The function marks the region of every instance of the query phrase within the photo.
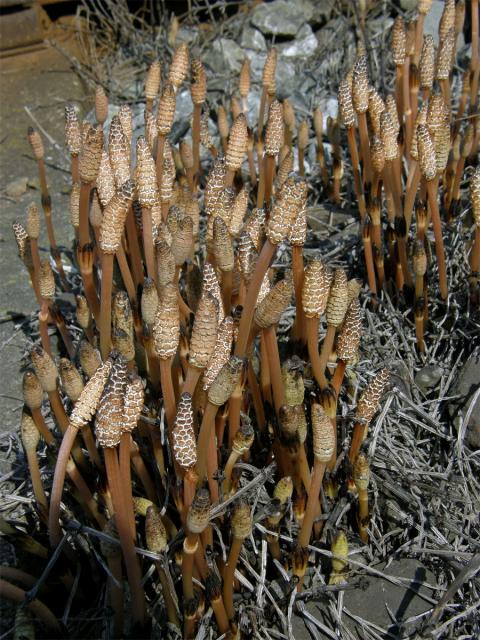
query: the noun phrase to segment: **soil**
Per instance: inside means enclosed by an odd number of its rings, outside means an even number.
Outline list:
[[[80,80],[70,68],[69,62],[54,48],[48,45],[38,51],[4,58],[0,64],[1,99],[0,120],[0,244],[0,377],[2,384],[0,399],[0,410],[2,418],[1,433],[17,429],[22,405],[20,371],[22,367],[22,358],[29,341],[22,329],[25,316],[29,317],[36,305],[27,271],[18,257],[11,226],[16,219],[23,220],[26,207],[34,201],[41,210],[37,168],[27,140],[27,127],[36,126],[24,108],[27,107],[58,147],[53,144],[43,135],[48,181],[52,198],[54,225],[58,246],[70,250],[73,238],[73,230],[69,220],[69,191],[68,160],[64,152],[64,104],[73,103],[80,107],[81,112],[86,113],[91,105]],[[29,186],[21,196],[12,198],[5,194],[7,186],[20,177],[27,178]],[[48,243],[44,224],[39,241],[42,257],[48,255]],[[75,53],[76,42],[71,38],[62,42],[62,46]]]

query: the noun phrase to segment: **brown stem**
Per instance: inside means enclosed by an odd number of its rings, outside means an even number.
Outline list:
[[[354,187],[357,198],[359,211],[361,220],[366,216],[366,206],[365,199],[360,171],[360,165],[356,140],[355,135],[355,128],[353,126],[347,128],[347,137],[350,155],[352,162],[352,167],[354,179]]]
[[[369,235],[363,234],[363,245],[366,268],[367,268],[367,274],[368,284],[370,289],[375,299],[377,292],[377,290],[373,258],[372,245],[371,240]]]
[[[368,128],[366,116],[366,112],[358,113],[358,122],[363,163],[363,168],[365,180],[367,184],[370,184],[372,180],[372,173],[370,152],[369,141]]]
[[[480,64],[478,60],[478,54],[477,56],[477,61],[475,67],[472,67],[471,82],[470,104],[469,111],[470,114],[475,114],[477,108],[478,102],[479,77],[480,75]],[[478,0],[472,0],[472,11],[474,6],[474,2],[476,3],[476,7],[477,19],[476,23],[477,27],[477,36],[476,38],[478,42]],[[472,31],[474,26],[472,21]]]
[[[229,448],[231,448],[234,439],[240,427],[240,417],[244,388],[243,384],[240,381],[236,386],[228,402],[228,423],[229,421],[228,438]],[[220,433],[219,435],[219,443],[223,439]]]
[[[403,211],[407,230],[407,235],[411,224],[412,214],[416,195],[421,176],[420,166],[416,160],[412,160],[410,164],[406,186],[406,192]]]
[[[36,501],[38,504],[40,511],[46,518],[48,521],[48,501],[46,496],[41,478],[36,449],[26,449],[27,460],[34,494]]]
[[[219,491],[218,482],[215,477],[218,476],[218,456],[215,429],[210,430],[210,437],[208,442],[207,463],[207,479],[212,503],[219,503]]]
[[[128,523],[130,528],[132,539],[134,542],[136,537],[136,528],[133,507],[133,501],[131,475],[131,460],[130,455],[132,438],[130,432],[123,432],[121,436],[119,448],[119,465],[121,478],[123,486],[123,496],[125,505],[125,509],[128,519]]]
[[[102,270],[101,293],[101,301],[99,330],[100,334],[100,348],[102,359],[106,360],[111,348],[111,315],[112,293],[113,271],[113,260],[114,254],[101,252]]]
[[[40,259],[38,246],[38,242],[37,238],[30,238],[30,244],[33,266],[34,270],[35,280],[38,281],[38,277],[41,269]]]
[[[423,308],[419,310],[415,309],[415,327],[417,344],[419,351],[423,353],[425,348],[424,341],[424,310]],[[423,276],[422,278],[423,282]]]
[[[341,156],[334,156],[333,163],[333,189],[331,197],[335,203],[340,204],[341,202],[341,180],[343,173],[343,162]]]
[[[143,338],[143,344],[147,355],[148,363],[148,376],[151,383],[153,387],[158,387],[160,383],[159,378],[159,368],[158,359],[155,353],[154,348],[154,344],[152,336],[152,330],[153,329],[149,328],[148,333],[144,333]]]
[[[210,601],[211,606],[215,616],[220,636],[221,635],[225,635],[225,637],[228,637],[229,631],[230,629],[227,615],[223,601],[221,597],[216,598],[212,598]]]
[[[39,432],[47,444],[47,445],[51,446],[55,443],[55,439],[52,433],[50,432],[41,412],[41,410],[38,406],[38,408],[31,408],[32,417]]]
[[[295,245],[292,248],[292,264],[295,298],[296,314],[294,324],[292,328],[292,339],[301,343],[301,344],[305,344],[306,340],[305,327],[305,315],[303,310],[302,297],[302,293],[304,277],[303,254],[303,247]]]
[[[389,190],[393,198],[394,205],[395,211],[395,215],[399,216],[402,215],[401,199],[399,191],[397,187],[400,182],[400,178],[397,174],[396,167],[394,161],[388,161],[388,159],[385,163],[384,174],[384,181],[385,185]]]
[[[383,252],[381,246],[382,245],[374,245],[373,249],[374,253],[374,257],[379,289],[382,289],[384,284],[385,279],[384,264]]]
[[[270,365],[267,354],[265,340],[263,333],[260,336],[260,383],[262,395],[265,402],[271,405],[273,404],[271,390],[271,386]]]
[[[410,104],[410,84],[409,79],[410,61],[407,55],[404,65],[402,79],[403,101],[403,111],[405,127],[405,154],[409,159],[410,155],[410,151],[412,134],[412,112]]]
[[[77,257],[83,282],[85,295],[89,308],[93,315],[98,325],[100,318],[100,307],[94,280],[93,275],[93,245],[85,245],[82,247],[78,246]]]
[[[51,346],[50,340],[48,332],[48,320],[49,316],[48,309],[48,305],[46,301],[42,298],[41,307],[38,314],[39,325],[39,329],[40,337],[43,349],[51,356],[52,355]]]
[[[233,589],[234,575],[241,549],[243,544],[243,540],[238,538],[233,538],[231,545],[227,563],[224,574],[223,595],[223,599],[227,615],[231,623],[235,618],[235,610],[233,602]]]
[[[303,547],[307,546],[309,542],[313,526],[314,517],[318,510],[319,498],[321,486],[326,466],[325,464],[315,459],[313,473],[304,517],[301,529],[298,536],[298,544]]]
[[[28,268],[30,280],[38,304],[40,307],[42,302],[42,298],[41,296],[37,277],[35,272],[33,268]]]
[[[346,363],[343,359],[339,359],[336,367],[334,375],[331,382],[333,388],[337,396],[338,397],[343,380],[345,372],[346,367]]]
[[[151,209],[142,206],[143,243],[148,277],[157,283],[157,276],[155,266],[155,257],[153,243],[152,214]]]
[[[232,187],[234,180],[236,171],[227,167],[226,171],[224,185],[225,183],[225,187]]]
[[[261,155],[258,153],[259,160],[258,158],[259,170],[259,178],[257,190],[257,201],[256,199],[257,208],[262,208],[264,203],[265,195],[265,162]]]
[[[348,456],[349,460],[353,463],[356,459],[359,453],[360,447],[366,436],[368,429],[368,424],[356,422],[353,429],[352,437],[349,451]]]
[[[322,367],[318,349],[318,337],[319,317],[307,317],[306,322],[307,344],[309,357],[313,373],[318,385],[319,385],[322,390],[328,386],[328,382],[325,376],[325,367]]]
[[[151,502],[156,503],[157,499],[157,495],[154,484],[151,478],[143,460],[140,454],[138,446],[132,438],[130,444],[130,457],[136,474],[140,480],[147,497]]]
[[[397,236],[397,244],[400,261],[402,269],[403,276],[405,280],[405,284],[409,286],[413,286],[412,278],[408,264],[407,253],[406,238],[401,236]]]
[[[131,260],[134,279],[137,287],[143,283],[144,273],[140,250],[139,245],[137,229],[134,215],[132,205],[130,204],[127,214],[126,221],[126,233]]]
[[[128,262],[126,257],[125,250],[121,244],[116,253],[117,262],[120,269],[121,274],[124,286],[131,304],[134,309],[137,305],[136,296],[136,288],[132,276]]]
[[[233,281],[233,271],[222,271],[222,285],[221,289],[224,311],[225,315],[229,315],[231,311],[231,304]]]
[[[170,434],[173,427],[176,415],[176,410],[175,395],[172,376],[172,358],[165,359],[160,359],[160,372],[162,393],[169,434]]]
[[[188,366],[187,375],[182,388],[182,393],[189,393],[193,396],[199,379],[202,373],[203,369],[198,368],[190,364]]]
[[[385,195],[385,200],[387,205],[387,209],[388,221],[393,224],[395,216],[395,206],[393,194],[391,186],[391,181],[389,173],[389,169],[386,162],[382,172],[382,182]]]
[[[207,464],[208,446],[212,431],[214,430],[215,418],[218,410],[218,406],[214,405],[209,401],[207,401],[199,433],[197,445],[197,459],[196,470],[198,478],[198,483],[201,484],[207,475]]]
[[[453,184],[449,195],[447,201],[447,209],[451,214],[452,204],[458,200],[459,196],[460,184],[463,173],[465,162],[465,157],[461,156],[458,160],[456,164],[455,174]]]
[[[182,579],[184,602],[194,598],[193,577],[193,571],[194,557],[198,547],[198,534],[194,533],[189,533],[185,539],[183,544],[182,565]]]
[[[155,561],[155,565],[159,576],[165,603],[165,607],[167,612],[167,617],[170,623],[174,625],[178,628],[180,628],[180,624],[177,613],[174,601],[172,596],[171,589],[165,570],[160,561]]]
[[[223,472],[224,478],[223,490],[225,498],[228,498],[230,493],[231,487],[231,478],[233,469],[235,465],[238,460],[240,454],[236,450],[231,450],[230,454],[225,465]]]
[[[65,433],[68,427],[69,423],[68,418],[65,412],[59,393],[57,389],[48,392],[48,395],[51,407],[58,425],[63,435]]]
[[[471,57],[471,69],[478,71],[479,63],[479,4],[478,0],[471,0],[471,30],[472,36],[471,40],[472,44]],[[472,86],[472,95],[477,99],[478,97],[473,90],[474,89]]]
[[[27,592],[3,579],[0,579],[0,596],[28,608],[31,613],[42,621],[53,636],[60,638],[64,634],[57,619],[50,609],[37,598],[29,601]]]
[[[307,460],[305,448],[305,444],[304,443],[299,446],[297,462],[299,475],[307,493],[307,495],[310,491],[311,481],[311,477],[310,468]]]
[[[415,36],[415,47],[414,58],[413,62],[417,65],[420,58],[423,40],[423,32],[425,16],[426,15],[420,14],[417,18]]]
[[[161,187],[163,171],[163,166],[164,152],[165,142],[166,138],[164,134],[158,134],[157,148],[156,165],[157,183],[159,191],[161,191]]]
[[[59,523],[60,505],[66,473],[68,473],[70,477],[77,487],[93,513],[98,513],[96,505],[90,492],[86,486],[78,470],[70,459],[70,454],[74,445],[77,434],[77,429],[70,424],[63,437],[61,445],[58,452],[50,498],[49,525],[49,537],[51,546],[55,548],[60,543],[61,537],[61,532]],[[103,517],[99,517],[100,522],[105,522]]]
[[[62,312],[60,311],[58,307],[53,308],[53,305],[50,305],[51,310],[51,314],[54,321],[59,332],[65,347],[70,359],[73,360],[75,357],[76,351],[73,344],[72,338],[66,326]]]
[[[265,419],[265,414],[259,386],[258,383],[255,372],[251,363],[249,362],[247,367],[248,387],[251,394],[257,421],[257,425],[260,431],[264,431],[266,422]]]
[[[446,79],[442,79],[439,81],[443,98],[446,106],[450,113],[451,97],[450,86],[450,82],[448,78]]]
[[[260,101],[259,110],[258,123],[257,132],[258,138],[260,141],[263,137],[263,128],[265,111],[265,107],[267,96],[267,88],[263,86]]]
[[[255,269],[251,279],[241,317],[240,321],[237,341],[235,347],[235,356],[242,358],[246,356],[249,334],[256,302],[264,276],[274,255],[277,246],[273,244],[267,239],[263,246],[260,254],[256,263]]]
[[[395,91],[395,99],[399,121],[401,122],[403,118],[403,93],[402,89],[403,85],[403,79],[404,69],[403,65],[396,65]]]
[[[185,472],[184,479],[184,493],[183,497],[185,518],[186,519],[187,514],[194,497],[198,480],[195,469],[192,467]]]
[[[433,228],[435,239],[435,248],[437,260],[439,277],[440,291],[442,299],[446,299],[448,295],[448,289],[446,271],[445,253],[442,235],[441,222],[438,207],[437,197],[438,185],[438,178],[427,182],[427,190],[430,207]]]
[[[275,173],[275,156],[270,155],[266,154],[264,158],[265,167],[264,171],[265,175],[265,204],[270,203],[272,195],[273,182]]]
[[[470,256],[470,266],[472,272],[477,273],[480,271],[480,228],[477,224],[475,227],[475,235],[473,245]]]
[[[277,415],[281,407],[284,403],[285,396],[281,373],[281,367],[279,354],[275,327],[273,326],[263,330],[263,336],[265,341],[266,349],[270,367],[270,372],[274,403],[275,408]]]
[[[194,163],[193,166],[193,173],[196,174],[200,171],[200,127],[202,104],[194,104],[193,116],[192,129],[192,136],[193,158]]]
[[[79,243],[81,247],[90,243],[91,241],[89,229],[89,214],[90,198],[91,184],[87,183],[81,182],[80,189],[79,214]]]
[[[303,177],[305,174],[305,165],[304,161],[305,157],[305,149],[299,147],[298,150],[298,155],[299,171],[299,175]]]
[[[328,324],[327,327],[327,331],[323,341],[321,350],[320,355],[320,360],[319,365],[323,373],[327,367],[328,359],[333,349],[333,347],[336,330],[335,326]],[[322,391],[325,387],[321,387]]]
[[[360,489],[358,493],[358,504],[359,508],[358,515],[359,532],[361,540],[366,544],[368,543],[368,532],[367,530],[369,517],[368,498],[368,491],[365,489]]]
[[[141,583],[141,572],[129,526],[128,519],[123,493],[122,483],[116,450],[113,448],[105,448],[104,453],[107,475],[115,511],[115,519],[124,558],[131,593],[132,603],[131,611],[134,621],[139,622],[143,627],[146,615],[145,597]]]
[[[96,447],[95,440],[92,433],[90,426],[86,425],[81,431],[82,438],[89,455],[91,461],[99,470],[103,470],[103,465],[98,451]]]
[[[190,190],[193,193],[197,192],[196,191],[196,183],[194,169],[192,168],[186,168],[185,172]]]
[[[40,158],[37,162],[39,172],[42,206],[44,213],[51,253],[51,254],[55,261],[58,271],[63,282],[66,291],[70,291],[70,287],[66,279],[59,251],[57,247],[52,219],[51,200],[47,185],[44,159]]]

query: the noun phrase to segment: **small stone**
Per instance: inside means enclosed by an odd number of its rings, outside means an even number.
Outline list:
[[[34,177],[34,178],[29,179],[27,183],[27,187],[31,189],[39,190],[40,188],[40,182],[38,177]]]
[[[435,592],[429,585],[435,584],[437,580],[429,567],[423,564],[419,560],[403,557],[392,561],[387,564],[383,563],[378,564],[375,568],[394,578],[402,579],[403,584],[398,585],[374,576],[365,576],[366,587],[362,589],[353,589],[345,592],[344,604],[353,614],[361,617],[388,630],[393,637],[404,638],[412,635],[415,630],[415,622],[406,621],[426,613],[431,605],[421,596],[433,597]],[[361,627],[359,622],[349,619],[347,626],[356,636]],[[415,584],[415,591],[408,592],[405,587],[410,584]],[[366,561],[362,556],[358,557],[353,556],[354,560]]]
[[[176,102],[176,107],[175,118],[169,138],[175,143],[186,133],[190,126],[190,121],[193,108],[190,91],[187,87],[181,89],[177,95]]]
[[[449,402],[448,408],[454,425],[457,430],[463,424],[463,420],[473,400],[475,394],[478,390],[480,383],[480,350],[478,350],[466,361],[453,386],[452,394],[459,397]],[[465,431],[465,442],[473,449],[480,449],[480,397],[478,397],[471,412],[468,424],[464,427]]]
[[[304,0],[298,0],[293,3],[286,0],[274,0],[273,2],[260,4],[254,9],[252,17],[252,24],[262,31],[262,33],[276,35],[295,36],[300,27],[311,19],[313,15],[313,8],[311,3]]]
[[[243,29],[240,43],[242,47],[253,50],[258,51],[266,51],[267,49],[265,39],[260,31],[248,25]]]
[[[418,0],[400,0],[400,4],[402,9],[405,11],[413,11],[417,8],[418,2]]]
[[[250,60],[250,67],[252,84],[259,82],[261,83],[262,79],[263,69],[266,58],[266,53],[256,53],[252,50],[245,50],[246,57]],[[278,69],[279,65],[277,65],[277,73]],[[277,84],[277,90],[278,88],[278,82]]]
[[[331,2],[315,2],[312,7],[313,11],[311,18],[309,18],[309,22],[316,25],[325,24],[331,17],[333,13],[335,7],[335,3]]]
[[[420,389],[424,392],[436,386],[442,376],[444,372],[443,368],[442,368],[437,365],[427,365],[417,372],[415,376],[415,382]]]
[[[392,373],[395,377],[395,387],[399,389],[404,395],[411,399],[412,397],[409,381],[409,369],[405,362],[400,361],[392,365],[391,369]]]
[[[210,67],[215,73],[221,73],[226,71],[239,73],[243,61],[245,57],[245,52],[235,41],[225,38],[215,39],[206,56],[204,61],[206,66]],[[178,105],[178,96],[177,98],[177,107]],[[210,80],[209,87],[210,89]]]
[[[298,31],[294,40],[281,47],[279,47],[281,56],[289,58],[306,58],[312,55],[316,50],[318,46],[318,41],[309,24],[304,24]]]
[[[27,189],[28,181],[28,177],[21,177],[14,180],[7,185],[5,191],[6,195],[10,197],[20,197],[26,193]]]
[[[320,204],[307,209],[307,222],[309,227],[314,231],[326,231],[329,225],[335,226],[344,226],[349,224],[352,219],[351,214],[344,212],[333,206],[327,207]]]
[[[277,89],[277,98],[280,100],[287,98],[293,93],[297,85],[300,74],[296,74],[295,66],[291,61],[282,60],[280,64],[277,67],[276,79]]]
[[[185,41],[188,44],[192,43],[198,36],[198,28],[195,26],[183,26],[178,30],[176,42],[176,46]]]

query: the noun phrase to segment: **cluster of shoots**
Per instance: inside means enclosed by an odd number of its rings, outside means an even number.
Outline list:
[[[437,48],[432,36],[423,34],[424,20],[432,2],[419,0],[416,20],[406,23],[400,15],[396,18],[392,29],[390,49],[395,67],[394,89],[387,95],[380,95],[369,76],[367,54],[359,49],[353,68],[339,85],[338,96],[341,120],[346,129],[359,213],[368,283],[373,299],[385,287],[393,297],[401,296],[411,308],[415,323],[418,350],[425,351],[424,337],[428,314],[428,298],[436,297],[437,281],[441,300],[448,299],[449,277],[443,239],[445,227],[452,226],[460,213],[460,188],[471,167],[478,162],[480,127],[478,110],[479,94],[479,1],[471,1],[471,54],[469,67],[459,75],[456,58],[456,44],[465,20],[465,3],[446,0],[439,25]],[[478,220],[474,219],[475,236],[470,249],[471,285],[472,297],[478,301],[479,261]],[[472,209],[478,188],[478,174],[472,179]],[[430,251],[429,228],[433,230],[435,250]]]
[[[81,290],[75,290],[77,331],[59,312],[55,298],[64,276],[54,242],[46,181],[42,179],[42,200],[54,261],[41,261],[37,250],[41,219],[35,206],[28,208],[26,226],[14,225],[20,255],[28,269],[39,306],[40,341],[31,352],[31,368],[25,373],[22,433],[38,514],[38,524],[49,553],[62,553],[61,568],[51,574],[71,585],[78,556],[85,552],[70,533],[76,521],[88,525],[85,535],[108,569],[107,592],[113,637],[123,637],[128,620],[131,633],[146,634],[155,597],[151,582],[161,591],[166,620],[186,638],[194,638],[205,611],[211,607],[218,634],[236,638],[240,611],[251,596],[242,577],[253,534],[266,536],[269,552],[268,574],[291,573],[300,592],[306,579],[312,541],[335,545],[331,582],[344,576],[346,536],[323,526],[338,496],[347,496],[358,512],[357,527],[348,534],[369,543],[369,462],[362,446],[389,380],[388,370],[373,371],[351,414],[347,439],[340,440],[336,422],[339,398],[351,404],[354,394],[344,382],[345,370],[357,362],[362,330],[359,281],[322,261],[320,255],[304,265],[303,248],[306,239],[308,186],[304,175],[308,125],[302,121],[297,130],[292,106],[275,98],[276,51],[272,49],[266,58],[259,115],[247,110],[251,69],[244,62],[230,112],[222,105],[218,110],[219,147],[208,130],[207,76],[201,60],[190,60],[186,45],[178,47],[168,70],[153,62],[145,82],[145,134],[133,139],[131,108],[122,105],[107,127],[108,99],[101,88],[96,93],[96,124],[80,123],[73,108],[66,108],[66,144],[71,156],[72,189],[70,205]],[[359,113],[364,175],[355,179],[359,190],[374,189],[379,201],[382,185],[399,187],[400,156],[392,156],[384,174],[369,170],[370,143],[364,107]],[[189,82],[193,106],[191,136],[174,145],[170,137],[179,87]],[[331,176],[322,147],[322,114],[317,110],[318,157],[323,180],[334,198],[340,195],[341,154],[337,148]],[[275,485],[265,487],[276,508],[255,512],[259,477],[251,475],[251,468],[263,469],[273,463]],[[56,602],[43,603],[41,598],[27,601],[30,609],[53,633],[61,634]],[[40,438],[44,440],[53,469],[53,483],[42,477],[37,456]],[[360,57],[353,74],[354,94],[362,81],[368,94],[365,60]],[[271,266],[280,246],[293,255],[289,269]],[[1,594],[21,602],[25,592],[3,580]],[[295,306],[294,326],[277,332],[285,310]],[[28,133],[43,176],[41,142],[37,132]],[[43,417],[46,392],[55,426],[52,430]],[[287,525],[294,542],[285,541],[281,529]],[[299,157],[299,175],[292,172],[294,154]],[[83,600],[92,592],[90,584],[81,588]],[[51,343],[58,331],[58,351]]]

